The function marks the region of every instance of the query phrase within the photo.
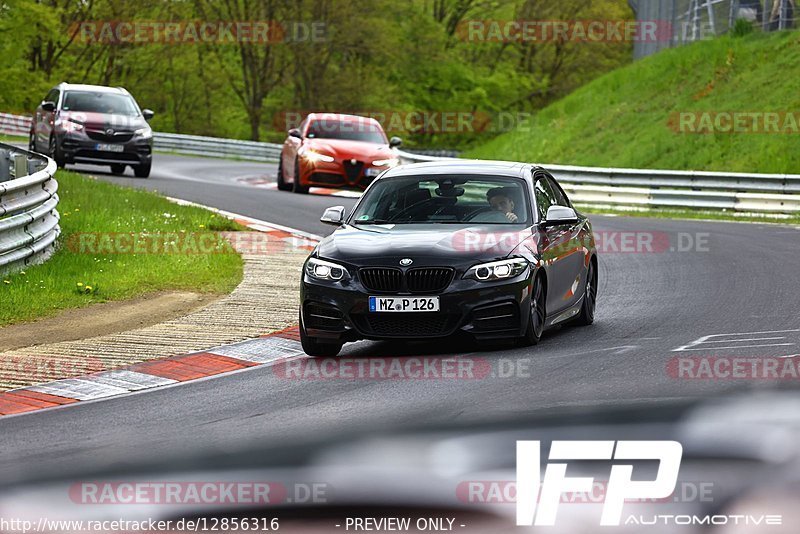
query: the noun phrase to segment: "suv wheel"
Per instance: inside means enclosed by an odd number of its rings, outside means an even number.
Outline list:
[[[59,147],[55,136],[51,136],[49,143],[49,155],[55,162],[58,168],[65,168],[65,160],[63,155]]]
[[[141,178],[145,178],[149,177],[151,169],[151,163],[147,163],[142,165],[133,166],[134,173],[136,177]]]

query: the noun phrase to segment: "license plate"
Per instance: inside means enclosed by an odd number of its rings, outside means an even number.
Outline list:
[[[369,296],[369,308],[370,312],[435,312],[439,311],[439,297],[389,297]]]
[[[125,146],[117,144],[96,144],[96,151],[119,152],[123,152]]]
[[[374,168],[369,168],[365,169],[364,174],[367,177],[374,177],[380,174],[384,169]]]

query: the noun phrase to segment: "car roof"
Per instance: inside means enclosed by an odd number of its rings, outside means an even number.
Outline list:
[[[337,113],[319,112],[317,113],[309,113],[307,119],[312,120],[320,120],[322,119],[329,120],[333,119],[345,122],[361,122],[367,120],[379,124],[377,120],[371,117],[360,116],[356,115]]]
[[[533,170],[540,170],[538,166],[523,163],[502,161],[455,159],[403,165],[388,170],[380,179],[389,179],[394,177],[437,174],[444,175],[454,174],[465,175],[480,175],[503,176],[531,179]]]
[[[128,94],[128,91],[121,87],[112,87],[96,85],[82,84],[73,84],[62,82],[55,87],[63,91],[71,90],[77,90],[112,93],[123,94]]]

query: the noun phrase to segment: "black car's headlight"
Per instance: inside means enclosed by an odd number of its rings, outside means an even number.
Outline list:
[[[320,280],[324,280],[337,281],[341,280],[347,276],[347,272],[346,268],[338,264],[317,258],[309,258],[305,266],[305,272],[309,277]]]
[[[522,273],[528,267],[529,263],[525,258],[512,258],[505,260],[497,261],[475,265],[468,270],[463,277],[480,281],[492,281],[512,278]]]

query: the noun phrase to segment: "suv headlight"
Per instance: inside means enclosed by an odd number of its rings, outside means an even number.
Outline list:
[[[152,137],[152,129],[149,127],[143,127],[145,128],[141,128],[134,131],[134,136],[145,139],[148,139]]]
[[[57,120],[54,124],[55,128],[61,127],[66,133],[81,132],[84,130],[84,126],[81,122],[68,118],[61,120]]]
[[[305,272],[309,277],[321,280],[326,280],[337,281],[341,280],[346,276],[347,272],[346,268],[338,264],[316,258],[309,258],[305,266]]]
[[[469,278],[480,281],[490,281],[507,279],[515,277],[525,271],[529,264],[527,260],[523,258],[512,258],[510,259],[480,264],[471,267],[466,273],[463,278]]]

